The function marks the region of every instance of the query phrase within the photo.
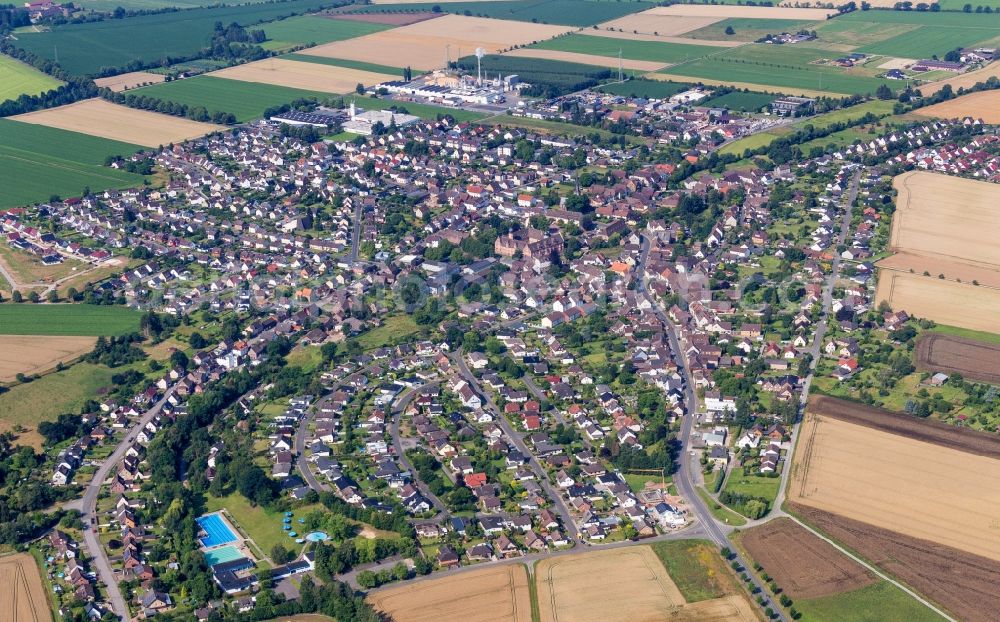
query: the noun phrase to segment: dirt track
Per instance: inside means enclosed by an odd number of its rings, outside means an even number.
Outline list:
[[[1000,459],[1000,437],[987,433],[903,414],[884,410],[849,401],[823,396],[814,395],[810,397],[808,410],[835,419],[875,429],[985,457]]]
[[[996,384],[1000,384],[1000,370],[996,364],[1000,359],[1000,346],[944,334],[931,333],[923,335],[918,339],[914,355],[917,368],[923,371],[938,372],[949,374],[959,373],[965,378]]]
[[[739,537],[741,542],[753,559],[794,599],[808,599],[837,594],[876,583],[876,577],[862,566],[839,552],[834,547],[787,518],[780,518],[743,532]]]
[[[996,619],[996,612],[1000,610],[1000,592],[995,588],[1000,582],[1000,563],[928,541],[909,537],[895,532],[818,509],[790,502],[790,509],[809,523],[946,609],[959,619],[968,622],[988,622]]]

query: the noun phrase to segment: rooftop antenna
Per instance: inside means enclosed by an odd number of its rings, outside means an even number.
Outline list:
[[[482,84],[481,60],[484,54],[483,48],[477,47],[475,51],[475,55],[477,59],[477,86],[481,86]]]

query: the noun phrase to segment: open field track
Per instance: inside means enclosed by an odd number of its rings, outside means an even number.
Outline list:
[[[96,79],[95,84],[99,87],[105,87],[110,89],[115,92],[121,92],[129,89],[147,85],[160,83],[165,81],[166,75],[140,71],[136,71],[109,77]]]
[[[0,335],[0,382],[13,382],[19,372],[28,375],[39,374],[54,368],[59,362],[70,363],[92,350],[96,339],[92,337],[38,336],[22,336]]]
[[[522,564],[489,567],[479,571],[395,586],[369,594],[368,600],[377,610],[387,613],[397,622],[531,622],[530,592],[526,568]]]
[[[958,373],[964,378],[1000,385],[1000,368],[997,364],[1000,359],[1000,346],[955,336],[936,333],[927,333],[919,336],[914,353],[915,364],[919,370],[934,372],[943,372],[950,375]]]
[[[224,129],[222,126],[126,107],[95,98],[76,102],[63,106],[41,110],[11,117],[13,120],[78,132],[124,142],[153,147],[186,140]]]
[[[391,66],[410,66],[416,69],[427,70],[444,67],[446,58],[446,45],[452,61],[473,53],[477,47],[482,47],[488,53],[497,53],[519,45],[524,45],[547,39],[569,31],[567,27],[454,15],[447,15],[433,20],[425,21],[344,41],[333,42],[302,51],[310,55],[362,61]]]
[[[861,565],[842,554],[834,547],[787,518],[780,518],[742,532],[738,539],[750,555],[794,599],[809,599],[837,594],[877,583],[877,578]]]
[[[837,13],[835,9],[796,8],[792,7],[769,7],[741,6],[733,4],[675,4],[670,6],[651,9],[646,12],[657,15],[688,17],[714,17],[718,19],[735,18],[778,19],[809,20],[821,21],[826,20],[829,15]]]
[[[789,509],[808,523],[948,611],[955,617],[966,622],[992,622],[1000,608],[1000,593],[995,588],[1000,582],[1000,562],[928,541],[915,538],[820,509],[796,503],[788,503]],[[925,505],[926,512],[935,512],[941,507],[928,501]]]
[[[619,59],[599,55],[534,48],[520,48],[503,54],[507,56],[548,59],[615,68],[616,70],[619,64]],[[650,61],[622,59],[621,64],[622,68],[629,70],[636,70],[644,72],[654,71],[664,67],[666,63]]]
[[[397,76],[335,66],[277,58],[271,58],[239,65],[211,73],[212,77],[282,86],[286,87],[339,94],[353,91],[358,83],[368,86],[398,78]]]
[[[1000,477],[1000,460],[993,458],[952,448],[946,436],[943,442],[937,442],[939,426],[929,426],[925,429],[897,426],[891,431],[847,421],[854,410],[852,403],[828,398],[810,402],[802,427],[799,448],[790,474],[789,497],[796,502],[871,524],[896,530],[910,537],[925,539],[970,553],[1000,560],[1000,541],[988,537],[1000,512],[1000,500],[993,492],[993,482]],[[1000,439],[987,435],[970,437],[969,443],[995,451]],[[899,418],[886,415],[887,421],[900,422]],[[870,414],[873,409],[861,410],[860,416]]]
[[[590,552],[560,558],[544,559],[537,564],[535,574],[541,622],[596,622],[614,619],[645,621],[663,620],[682,621],[752,622],[757,619],[752,607],[741,594],[688,604],[652,549],[642,546]]]
[[[33,556],[23,553],[0,558],[0,622],[51,622],[52,616],[47,601],[40,574]]]
[[[1000,124],[1000,91],[994,90],[988,90],[965,95],[927,107],[919,109],[914,113],[920,116],[935,117],[949,119],[969,116],[980,119],[989,124]]]

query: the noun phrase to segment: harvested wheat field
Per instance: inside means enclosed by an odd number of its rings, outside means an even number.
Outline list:
[[[695,39],[678,36],[667,36],[662,34],[652,34],[640,32],[636,33],[630,31],[622,32],[607,30],[588,30],[581,33],[590,36],[597,36],[638,41],[653,41],[658,42],[728,48],[746,45],[743,41],[727,41],[707,39]],[[648,29],[653,33],[658,32],[653,29]]]
[[[0,622],[40,622],[52,620],[51,611],[48,605],[40,574],[33,556],[21,553],[0,558]]]
[[[732,18],[807,20],[821,21],[838,12],[834,9],[779,7],[765,7],[743,6],[732,4],[719,5],[699,4],[676,4],[666,7],[658,7],[648,10],[647,14],[687,17],[714,17],[718,20]]]
[[[250,82],[268,84],[307,90],[341,94],[353,91],[359,83],[369,86],[398,78],[397,76],[323,64],[274,58],[269,58],[220,70],[211,74],[214,77]]]
[[[916,113],[921,116],[938,117],[947,119],[969,117],[980,119],[989,124],[1000,124],[1000,92],[992,90],[968,94],[927,107],[919,109]]]
[[[742,532],[739,536],[739,541],[757,563],[794,599],[810,599],[842,593],[876,583],[876,577],[861,565],[842,554],[837,549],[788,518],[779,518]]]
[[[526,568],[520,564],[500,566],[423,581],[412,582],[369,593],[368,599],[375,609],[390,615],[397,622],[531,622],[531,599]]]
[[[876,298],[878,302],[887,301],[893,309],[906,311],[912,316],[929,319],[947,325],[995,333],[1000,332],[1000,290],[914,274],[884,270],[880,271]]]
[[[942,89],[945,85],[949,85],[953,90],[957,92],[959,88],[969,88],[980,82],[985,82],[991,77],[996,77],[1000,78],[1000,61],[995,61],[981,69],[974,71],[964,73],[958,76],[920,86],[919,89],[924,96],[931,95]]]
[[[995,588],[1000,582],[1000,562],[924,540],[908,537],[902,534],[797,503],[789,503],[790,509],[807,522],[824,533],[950,612],[955,619],[971,622],[994,622],[1000,607],[1000,592]],[[932,504],[928,511],[933,511],[937,508]]]
[[[499,53],[515,46],[534,43],[571,31],[568,27],[453,15],[447,15],[435,19],[375,33],[344,41],[333,42],[305,50],[301,53],[318,56],[361,61],[392,66],[409,66],[415,69],[429,70],[444,67],[447,54],[453,60],[473,54],[477,47],[482,47],[488,53]]]
[[[1000,496],[995,494],[995,483],[1000,477],[1000,460],[970,453],[834,418],[839,407],[852,408],[849,402],[829,400],[819,407],[811,402],[802,426],[789,484],[789,498],[798,503],[970,553],[1000,561],[1000,539],[993,535],[996,519],[1000,514]]]
[[[99,87],[105,87],[110,89],[115,92],[120,92],[129,89],[164,82],[166,77],[165,75],[141,71],[136,71],[109,77],[96,79],[95,84]]]
[[[149,147],[153,147],[186,140],[224,129],[220,126],[132,108],[111,103],[101,99],[89,99],[70,104],[15,116],[10,118],[23,122],[54,127]]]
[[[93,349],[96,338],[86,337],[0,335],[0,382],[12,382],[18,373],[29,375],[38,374],[54,368],[59,362],[70,363]]]
[[[619,62],[617,58],[588,54],[531,48],[522,48],[503,54],[506,56],[536,58],[558,60],[600,66],[617,68]],[[622,59],[621,66],[625,69],[647,72],[665,67],[664,63],[657,62]]]
[[[656,33],[665,36],[676,36],[706,27],[725,18],[719,17],[696,15],[688,16],[664,15],[655,8],[640,13],[629,15],[597,25],[599,30],[620,29],[624,31],[617,36],[627,37],[634,31],[644,34]],[[588,30],[586,34],[591,34]]]
[[[750,603],[740,596],[731,596],[688,604],[652,549],[647,546],[632,547],[584,553],[541,560],[536,567],[537,595],[542,622],[601,622],[614,619],[638,622],[711,620],[721,622],[749,622],[758,620]]]
[[[1000,359],[1000,345],[986,343],[955,336],[937,333],[925,333],[918,338],[914,354],[915,364],[920,371],[943,372],[949,375],[959,373],[965,378],[1000,385],[1000,368],[997,363]]]

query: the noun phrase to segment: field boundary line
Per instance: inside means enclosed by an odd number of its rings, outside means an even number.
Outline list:
[[[960,622],[944,612],[932,603],[889,575],[883,572],[878,568],[804,522],[796,516],[789,514],[789,518],[811,533],[834,547],[843,554],[855,561],[879,577],[895,586],[949,622]]]

